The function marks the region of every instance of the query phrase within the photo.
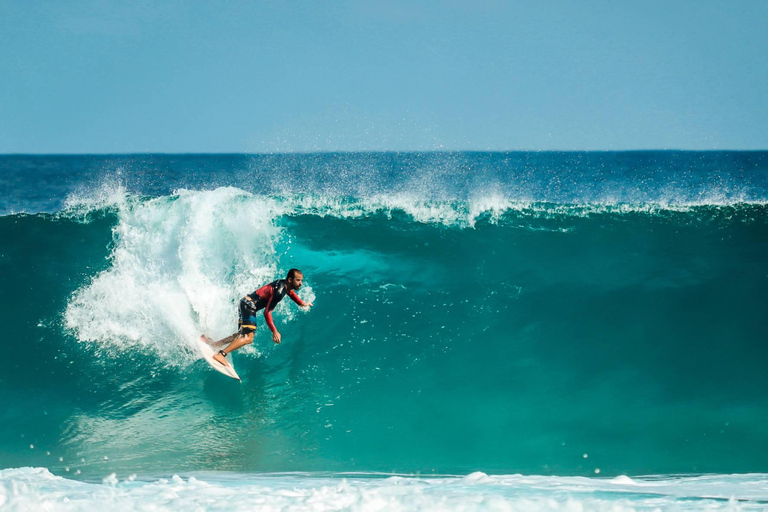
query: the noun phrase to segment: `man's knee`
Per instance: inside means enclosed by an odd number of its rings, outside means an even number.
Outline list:
[[[243,337],[245,344],[251,344],[253,341],[255,332],[252,332],[244,335],[243,336]]]

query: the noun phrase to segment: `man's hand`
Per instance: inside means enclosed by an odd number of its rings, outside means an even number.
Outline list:
[[[313,305],[313,303],[311,302],[303,302],[302,308],[303,307],[311,308]]]
[[[279,344],[281,343],[281,335],[278,331],[274,331],[272,337],[274,343]]]

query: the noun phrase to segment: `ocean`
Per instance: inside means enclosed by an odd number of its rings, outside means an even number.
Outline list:
[[[0,374],[0,510],[102,510],[106,501],[116,510],[768,510],[768,152],[646,152],[352,153],[249,155],[0,155],[0,321],[5,358]],[[213,371],[197,353],[193,342],[202,332],[219,339],[236,331],[238,298],[292,269],[302,269],[306,282],[298,294],[315,305],[306,311],[285,299],[273,313],[284,342],[275,346],[260,315],[254,343],[233,354],[242,384]]]

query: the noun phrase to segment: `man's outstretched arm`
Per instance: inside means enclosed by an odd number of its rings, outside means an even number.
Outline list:
[[[287,294],[292,300],[300,306],[303,307],[312,307],[314,303],[310,302],[305,302],[300,299],[296,293],[292,290],[290,290]]]

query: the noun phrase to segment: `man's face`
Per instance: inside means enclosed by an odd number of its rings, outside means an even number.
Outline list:
[[[289,279],[292,288],[297,290],[301,287],[303,280],[303,275],[301,274],[295,274],[294,277]]]

